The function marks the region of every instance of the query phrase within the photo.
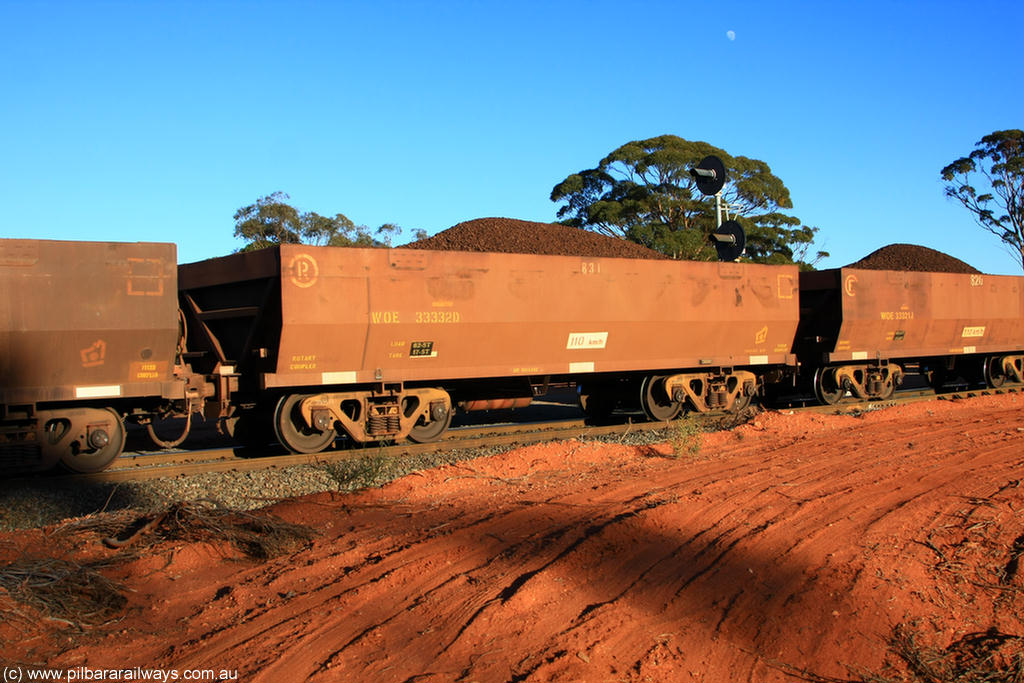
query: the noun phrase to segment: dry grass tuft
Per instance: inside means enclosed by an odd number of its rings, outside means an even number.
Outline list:
[[[100,512],[73,519],[66,520],[54,527],[50,534],[55,537],[68,536],[89,533],[93,533],[101,535],[111,535],[119,533],[125,526],[132,523],[138,516],[138,512],[126,509],[113,512]]]
[[[308,546],[317,533],[308,526],[290,523],[268,514],[240,511],[225,507],[215,501],[200,500],[175,503],[163,510],[140,517],[127,526],[122,525],[118,532],[103,540],[109,547],[120,548],[134,543],[146,535],[151,545],[162,540],[179,540],[195,542],[211,542],[228,541],[248,557],[265,560],[291,553]]]
[[[942,648],[922,644],[917,633],[913,629],[903,625],[897,625],[889,639],[889,649],[902,663],[907,675],[898,679],[878,678],[869,680],[886,681],[906,680],[915,683],[1019,683],[1024,680],[1024,637],[1003,633],[994,628],[981,633],[970,633]]]
[[[815,683],[1021,683],[1024,679],[1024,637],[1003,633],[993,628],[985,632],[967,634],[943,648],[924,644],[924,638],[911,626],[898,623],[887,640],[888,651],[895,661],[888,661],[883,672],[857,672],[850,678],[838,678],[819,675],[809,671],[774,662],[775,667],[795,679]]]
[[[103,576],[98,570],[110,563],[96,562],[85,565],[66,560],[46,558],[21,558],[0,568],[0,585],[14,601],[28,605],[49,618],[72,626],[95,625],[111,619],[122,610],[126,602],[122,585]],[[27,618],[27,615],[3,609],[4,618]]]
[[[111,547],[122,548],[145,538],[148,546],[163,540],[214,542],[228,541],[248,557],[263,560],[287,554],[307,546],[315,536],[315,531],[307,526],[290,523],[268,514],[252,513],[227,508],[214,501],[203,500],[176,503],[160,511],[140,516],[122,513],[89,517],[63,524],[53,532],[60,534],[92,533],[107,536],[103,542]],[[113,558],[84,564],[56,558],[23,558],[0,567],[0,588],[11,598],[0,601],[0,619],[29,623],[38,616],[18,608],[18,604],[26,605],[46,618],[76,628],[102,623],[116,616],[126,605],[125,589],[121,584],[105,577],[99,570],[128,559],[122,553]]]

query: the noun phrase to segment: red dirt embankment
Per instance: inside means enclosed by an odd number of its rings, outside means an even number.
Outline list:
[[[794,680],[785,671],[803,670],[831,677],[901,665],[885,643],[897,626],[920,647],[946,648],[973,633],[1024,635],[1024,581],[1016,562],[1024,551],[1024,458],[1023,395],[922,403],[852,417],[768,413],[733,431],[706,436],[698,457],[673,457],[671,446],[639,447],[572,442],[542,445],[416,474],[358,495],[317,495],[280,503],[272,511],[290,521],[314,525],[322,534],[309,549],[261,564],[236,561],[225,547],[168,542],[113,574],[133,589],[125,619],[87,634],[65,653],[45,659],[50,666],[238,669],[240,681],[758,681]],[[30,661],[57,643],[31,634],[2,646],[12,660]],[[40,539],[30,534],[0,536],[0,561]],[[1020,640],[1002,639],[994,650],[1000,658],[1021,656]]]

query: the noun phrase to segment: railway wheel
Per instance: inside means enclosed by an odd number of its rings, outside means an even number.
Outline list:
[[[301,403],[309,395],[293,394],[284,396],[279,400],[275,409],[273,421],[274,433],[280,443],[292,453],[303,454],[310,454],[322,451],[336,440],[337,434],[333,427],[323,430],[319,430],[306,424],[300,409]]]
[[[641,384],[641,405],[648,418],[654,421],[668,421],[677,417],[683,411],[684,403],[680,401],[675,401],[667,394],[664,382],[665,376],[651,376],[645,378]]]
[[[410,430],[407,438],[417,443],[429,443],[438,440],[447,430],[451,423],[453,410],[446,409],[443,405],[439,404],[431,408],[431,420],[428,422],[421,416]]]
[[[125,443],[126,432],[122,418],[113,408],[76,410],[68,419],[59,418],[48,421],[45,430],[45,448],[58,449],[60,468],[75,473],[95,473],[104,470],[121,454]]]
[[[1002,359],[995,357],[987,357],[984,362],[984,377],[986,385],[993,388],[1001,388],[1005,383],[1007,378],[1002,365]]]
[[[823,367],[816,370],[814,376],[814,389],[815,395],[819,402],[824,405],[834,405],[839,402],[845,393],[844,389],[836,384],[835,372],[834,368],[825,368]]]

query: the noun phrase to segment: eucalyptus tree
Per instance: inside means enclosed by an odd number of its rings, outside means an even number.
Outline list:
[[[957,200],[972,213],[979,226],[998,237],[1024,270],[1024,132],[1014,129],[994,132],[983,137],[968,156],[957,159],[940,171],[947,197]]]
[[[333,217],[320,215],[314,212],[302,212],[286,202],[291,198],[283,192],[275,192],[269,195],[258,198],[256,202],[237,210],[234,215],[235,225],[234,235],[247,243],[238,251],[249,251],[279,244],[303,244],[335,246],[381,247],[390,246],[392,238],[401,232],[401,228],[394,224],[383,224],[375,233],[384,237],[381,241],[374,237],[366,226],[357,225],[343,214],[337,213]]]
[[[739,217],[747,234],[747,259],[762,263],[800,263],[810,268],[805,259],[818,229],[801,224],[799,219],[783,211],[793,207],[788,189],[763,161],[732,155],[708,143],[690,141],[671,134],[629,142],[612,151],[594,168],[573,173],[556,185],[551,192],[551,201],[563,203],[556,214],[566,224],[633,241],[676,258],[712,260],[716,252],[708,237],[716,227],[715,199],[700,194],[689,170],[709,154],[719,157],[726,167],[728,181],[721,193],[732,213]],[[817,252],[817,259],[828,255],[824,252]]]

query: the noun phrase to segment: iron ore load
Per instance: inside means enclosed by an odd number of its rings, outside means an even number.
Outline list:
[[[523,407],[553,384],[575,386],[583,412],[598,419],[618,409],[641,410],[650,420],[671,420],[685,411],[740,411],[757,396],[806,395],[829,405],[846,397],[888,399],[912,368],[937,387],[952,381],[996,387],[1024,383],[1024,277],[982,275],[953,258],[911,245],[891,245],[850,266],[817,272],[732,261],[743,246],[737,223],[721,229],[723,262],[670,261],[634,245],[561,226],[483,218],[451,229],[409,249],[365,249],[286,245],[177,266],[174,245],[0,239],[0,467],[95,472],[107,467],[124,448],[126,421],[144,425],[159,446],[177,445],[187,436],[193,415],[214,421],[241,444],[264,445],[274,439],[294,453],[316,453],[343,439],[352,442],[433,441],[446,432],[456,412]],[[168,417],[185,418],[183,432],[160,438],[153,425]]]

